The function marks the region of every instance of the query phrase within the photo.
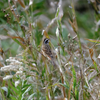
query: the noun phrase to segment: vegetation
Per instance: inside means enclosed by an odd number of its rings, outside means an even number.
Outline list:
[[[2,0],[0,3],[0,10],[1,8],[0,17],[0,100],[99,100],[100,98],[100,68],[99,69],[100,62],[99,47],[100,39],[99,41],[100,35],[99,36],[100,30],[99,28],[100,24],[100,4],[99,0],[68,0],[26,0]],[[46,57],[44,55],[41,51],[41,49],[44,37],[49,38],[50,40],[50,44],[53,54],[56,65],[55,67],[50,60]]]

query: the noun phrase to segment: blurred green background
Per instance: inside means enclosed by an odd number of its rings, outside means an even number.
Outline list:
[[[42,37],[42,31],[47,25],[55,16],[58,2],[58,0],[28,0],[24,0],[25,5],[25,9],[17,2],[16,3],[17,9],[13,4],[13,0],[10,2],[15,11],[16,15],[18,11],[18,13],[21,17],[18,19],[21,20],[17,23],[15,18],[13,15],[9,6],[8,0],[2,0],[4,1],[0,1],[0,10],[1,8],[0,15],[0,35],[9,35],[6,33],[9,33],[11,35],[16,36],[16,32],[17,32],[19,36],[23,37],[22,30],[21,31],[20,25],[22,25],[28,26],[28,22],[32,23],[33,27],[32,25],[33,34],[35,34],[36,40],[36,45],[39,45],[41,41]],[[62,32],[64,40],[65,39],[69,38],[67,36],[69,32],[72,36],[75,36],[75,33],[73,32],[71,27],[68,21],[68,19],[72,19],[73,18],[72,14],[72,10],[71,3],[73,2],[75,9],[76,18],[78,27],[78,31],[81,38],[98,39],[99,37],[99,31],[100,33],[99,25],[97,25],[98,22],[100,17],[99,10],[99,6],[98,8],[99,2],[92,2],[92,0],[64,0],[62,1],[63,15],[62,21],[63,33]],[[9,47],[13,49],[10,49],[9,54],[11,53],[13,56],[16,55],[17,50],[16,50],[18,47],[17,43],[16,43],[10,39],[5,39],[1,38],[1,40],[0,47],[4,49],[5,52]],[[56,24],[53,24],[53,26],[51,26],[48,32],[48,33],[50,36],[54,45],[57,46],[55,38],[56,34],[56,28],[57,28]],[[25,10],[28,12],[28,15],[26,15]],[[10,19],[7,18],[7,14],[9,14],[9,17]]]

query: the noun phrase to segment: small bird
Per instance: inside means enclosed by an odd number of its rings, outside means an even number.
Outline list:
[[[50,61],[53,60],[54,57],[53,56],[50,45],[49,44],[49,40],[51,39],[45,38],[43,41],[42,47],[42,51],[43,55],[49,59]]]
[[[49,44],[49,40],[51,39],[45,38],[43,41],[42,48],[42,52],[44,56],[48,58],[48,60],[50,60],[54,67],[57,67],[57,65],[54,58],[53,54],[51,50],[51,48]]]
[[[48,60],[50,60],[54,67],[55,66],[56,68],[56,64],[52,53],[51,48],[49,44],[49,40],[51,39],[45,38],[43,41],[42,48],[42,52],[44,56],[48,58]]]

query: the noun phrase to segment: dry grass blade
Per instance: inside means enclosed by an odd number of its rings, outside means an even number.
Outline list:
[[[17,15],[14,10],[9,0],[8,2],[9,6],[12,13],[16,19],[19,24],[19,17],[18,19]]]
[[[70,100],[71,92],[71,91],[73,84],[73,79],[72,77],[70,84],[70,86],[68,94],[68,100]]]
[[[96,4],[98,0],[94,2],[96,7],[95,7],[98,14],[92,14],[96,16],[90,16],[88,12],[96,13],[88,6],[87,8],[88,3],[81,3],[80,0],[50,0],[6,0],[2,0],[0,6],[1,10],[0,19],[1,26],[0,33],[0,79],[1,85],[0,92],[0,97],[4,97],[4,100],[19,100],[23,99],[28,100],[34,99],[35,100],[74,100],[99,100],[100,96],[100,67],[99,69],[100,63],[99,47],[100,41],[100,31],[99,27],[100,23],[100,13],[99,15],[100,4]],[[50,39],[50,47],[52,54],[54,57],[53,61],[49,60],[42,52],[42,47],[46,45],[43,41],[45,37]],[[1,91],[2,87],[7,87],[9,91],[8,95],[5,95],[4,90]],[[88,37],[89,39],[84,40]],[[89,1],[93,3],[92,0]],[[6,79],[5,81],[2,79]],[[7,81],[7,86],[6,84]]]
[[[62,0],[59,0],[58,6],[59,12],[58,17],[60,20],[63,16],[63,12],[62,5]]]
[[[1,35],[0,36],[0,40],[5,40],[11,37],[8,36],[2,35]]]
[[[85,39],[91,42],[98,43],[100,43],[100,40],[89,39]]]
[[[96,62],[93,58],[93,52],[94,54],[93,49],[89,49],[89,52],[93,63],[95,68],[96,68],[97,72],[99,72],[97,66],[98,66]]]
[[[42,35],[44,35],[44,37],[49,38],[49,37],[48,33],[44,30],[42,31]]]
[[[93,49],[89,49],[89,52],[92,60],[93,54]]]
[[[24,8],[25,8],[25,5],[23,0],[18,0],[19,4]]]

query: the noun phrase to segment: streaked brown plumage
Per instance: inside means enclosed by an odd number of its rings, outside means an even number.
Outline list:
[[[46,37],[43,41],[42,48],[42,52],[44,56],[48,58],[49,61],[50,59],[50,61],[53,65],[53,66],[57,67],[57,66],[55,62],[54,57],[52,53],[51,48],[49,44],[49,39],[47,38]]]
[[[41,50],[43,55],[47,58],[54,67],[55,68],[57,68],[57,64],[54,56],[51,50],[51,48],[49,44],[49,39],[47,38],[46,37],[43,41]]]
[[[42,48],[42,52],[44,56],[45,56],[50,60],[54,59],[53,58],[53,57],[50,45],[49,44],[49,39],[47,38],[46,37],[43,41]]]

